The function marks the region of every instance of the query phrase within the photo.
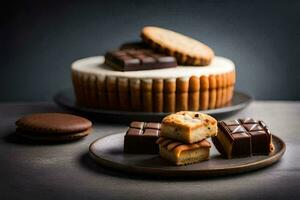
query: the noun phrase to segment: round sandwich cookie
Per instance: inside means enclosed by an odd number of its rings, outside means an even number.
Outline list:
[[[151,26],[147,26],[142,29],[141,36],[145,43],[149,44],[153,48],[159,51],[167,54],[176,57],[178,64],[183,65],[193,65],[198,66],[209,65],[214,57],[214,53],[212,49],[199,41],[179,33],[170,30]]]
[[[92,129],[92,123],[88,119],[81,117],[69,114],[59,113],[37,113],[35,114],[27,115],[16,121],[16,125],[17,127],[16,132],[17,134],[26,138],[34,140],[51,141],[66,141],[78,139],[88,135]]]

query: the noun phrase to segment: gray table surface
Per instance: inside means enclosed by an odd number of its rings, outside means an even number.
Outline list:
[[[300,133],[299,129],[300,123],[300,102],[274,101],[255,101],[247,109],[229,118],[250,117],[264,120],[269,126],[273,133],[279,136],[286,142],[287,150],[281,161],[270,167],[257,171],[245,174],[222,177],[198,179],[147,177],[117,172],[100,166],[90,159],[87,153],[89,144],[97,138],[126,130],[126,125],[106,124],[94,121],[94,132],[83,140],[65,144],[34,144],[18,140],[13,134],[15,127],[14,122],[23,115],[36,112],[50,112],[65,111],[51,103],[7,104],[0,103],[0,199],[111,199],[231,199],[299,199],[300,191]]]

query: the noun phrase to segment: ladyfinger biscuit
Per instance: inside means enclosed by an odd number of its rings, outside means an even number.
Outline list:
[[[188,110],[193,111],[197,111],[199,110],[199,106],[200,86],[200,81],[199,77],[193,76],[189,79],[189,85],[188,106]]]
[[[96,108],[98,107],[98,98],[97,91],[96,76],[94,75],[89,75],[88,84],[88,90],[90,102],[91,107]]]
[[[84,106],[86,103],[85,87],[84,82],[84,74],[80,73],[78,73],[78,77],[77,75],[79,87],[78,86],[79,90],[79,93],[80,91],[79,96],[80,96],[79,99],[78,103],[81,103],[78,105]]]
[[[214,75],[210,75],[209,78],[209,109],[214,109],[216,106],[216,97],[217,99],[216,94],[217,93],[216,90],[217,85],[216,82],[216,76]]]
[[[98,104],[100,108],[107,108],[108,104],[108,100],[106,88],[106,77],[101,75],[98,75],[97,78],[96,82],[97,86],[98,98]]]
[[[90,99],[89,83],[89,75],[87,74],[83,74],[82,81],[83,81],[84,97],[84,102],[85,102],[84,106],[88,107],[92,107],[91,98]]]
[[[186,65],[208,65],[211,61],[214,56],[213,50],[206,45],[196,40],[182,34],[169,30],[157,27],[146,26],[148,27],[144,27],[141,33],[141,36],[145,43],[149,44],[153,48],[168,55],[175,56],[179,64]]]
[[[236,75],[235,71],[234,71],[230,73],[230,85],[228,89],[228,101],[229,103],[232,99],[234,90],[234,87],[236,79]]]
[[[176,93],[175,95],[176,89],[176,79],[174,78],[175,79],[171,78],[173,79],[165,79],[164,82],[164,112],[175,112],[176,100]]]
[[[153,82],[152,79],[144,79],[141,81],[142,91],[142,103],[143,111],[147,112],[151,112],[153,111],[152,109],[153,105],[152,98],[152,86]]]
[[[142,106],[141,99],[142,99],[141,92],[141,81],[138,79],[130,79],[130,95],[131,109],[134,110],[141,110],[141,104]]]
[[[154,79],[153,82],[153,103],[154,103],[153,107],[153,111],[156,112],[163,112],[163,90],[164,86],[163,83],[164,83],[163,79]]]
[[[81,101],[80,95],[81,97],[80,92],[80,88],[81,86],[78,79],[78,73],[76,71],[72,71],[72,78],[74,93],[76,98],[76,102],[79,106],[82,102]]]
[[[129,83],[128,78],[119,77],[117,80],[118,86],[118,90],[119,104],[121,109],[124,110],[128,110],[130,109],[130,105],[129,90]]]
[[[177,78],[176,81],[176,111],[188,110],[188,95],[189,83],[189,79],[187,78]]]
[[[109,108],[114,109],[120,108],[119,107],[118,95],[117,86],[117,78],[115,77],[109,76],[111,77],[107,77],[106,81],[106,85],[108,97],[108,102]]]
[[[226,102],[227,95],[226,91],[227,85],[227,75],[225,72],[223,75],[222,73],[223,80],[222,93],[222,97],[221,106],[224,106]]]
[[[217,89],[216,98],[216,108],[217,108],[221,107],[222,101],[222,93],[223,77],[219,74],[217,75],[216,76]]]
[[[209,80],[207,76],[201,76],[200,79],[200,110],[207,110],[209,105]]]

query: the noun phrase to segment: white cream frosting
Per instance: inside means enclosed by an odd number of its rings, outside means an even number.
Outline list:
[[[152,70],[130,71],[124,72],[116,70],[104,64],[104,56],[97,56],[93,57],[84,58],[76,61],[72,64],[72,70],[79,72],[104,76],[108,76],[132,78],[165,78],[174,78],[183,77],[200,76],[204,75],[207,76],[213,74],[221,74],[233,71],[235,70],[235,66],[233,62],[227,58],[221,57],[215,57],[212,61],[210,65],[201,67],[197,66],[179,66],[175,68],[158,69]]]

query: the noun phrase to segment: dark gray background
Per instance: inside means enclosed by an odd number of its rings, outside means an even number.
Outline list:
[[[148,0],[146,1],[50,1],[21,1],[17,3],[2,3],[0,41],[1,74],[0,83],[0,101],[32,101],[51,100],[53,95],[61,88],[71,87],[70,70],[71,62],[80,58],[102,54],[106,51],[118,47],[121,43],[139,39],[139,32],[144,25],[154,25],[172,29],[184,33],[202,41],[212,47],[218,55],[227,57],[233,60],[236,64],[238,76],[237,89],[252,94],[258,99],[300,100],[300,75],[299,48],[300,36],[299,21],[300,3],[296,1],[250,1],[246,2],[232,1],[154,1]]]

